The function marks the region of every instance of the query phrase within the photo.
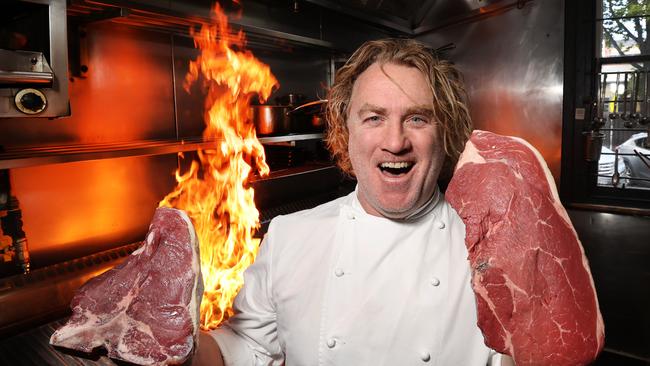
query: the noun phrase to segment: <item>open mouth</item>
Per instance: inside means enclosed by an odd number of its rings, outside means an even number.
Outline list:
[[[406,174],[413,168],[414,164],[413,162],[407,162],[404,161],[400,162],[384,162],[379,165],[380,170],[384,173],[395,176],[398,176]]]

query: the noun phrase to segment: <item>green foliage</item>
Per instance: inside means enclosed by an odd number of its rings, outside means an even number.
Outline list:
[[[650,0],[602,0],[603,22],[603,38],[606,47],[615,48],[620,55],[629,54],[632,49],[638,48],[641,54],[650,54],[650,43],[647,36],[648,22],[648,17],[650,14]]]

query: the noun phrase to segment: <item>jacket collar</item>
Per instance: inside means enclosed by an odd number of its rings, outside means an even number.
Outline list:
[[[439,205],[442,200],[442,195],[438,186],[436,186],[435,190],[431,198],[420,207],[410,214],[404,218],[400,219],[390,219],[390,220],[402,222],[413,222],[418,220],[421,218],[426,216],[434,210]],[[365,215],[369,215],[362,206],[358,198],[358,183],[354,191],[350,195],[350,201],[347,202],[354,210],[361,213]]]

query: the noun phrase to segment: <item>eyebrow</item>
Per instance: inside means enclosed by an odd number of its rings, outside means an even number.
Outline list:
[[[357,115],[358,115],[361,119],[364,113],[371,112],[376,113],[381,115],[385,115],[387,114],[387,110],[385,108],[377,106],[372,104],[366,103],[364,103],[358,111]]]
[[[428,106],[424,105],[420,105],[422,106],[417,106],[409,107],[406,111],[405,115],[409,115],[418,114],[423,115],[429,118],[430,118],[434,116],[434,112],[432,108]]]
[[[429,106],[423,105],[409,107],[405,112],[404,115],[405,116],[417,114],[423,115],[429,118],[433,117],[434,113],[433,109]],[[387,115],[387,109],[382,107],[367,103],[363,104],[357,114],[361,119],[364,113],[371,112],[383,115]]]

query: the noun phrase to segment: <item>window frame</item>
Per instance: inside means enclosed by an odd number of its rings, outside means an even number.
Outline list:
[[[623,63],[643,59],[650,59],[650,55],[646,56],[634,55],[630,56],[599,58],[602,39],[599,18],[601,13],[601,1],[578,0],[565,2],[565,46],[564,81],[562,142],[562,161],[560,183],[560,197],[564,204],[569,207],[614,212],[619,212],[643,215],[650,215],[650,190],[597,186],[598,161],[586,162],[584,153],[586,146],[584,132],[589,130],[593,119],[596,115],[597,89],[599,74],[603,63]]]

